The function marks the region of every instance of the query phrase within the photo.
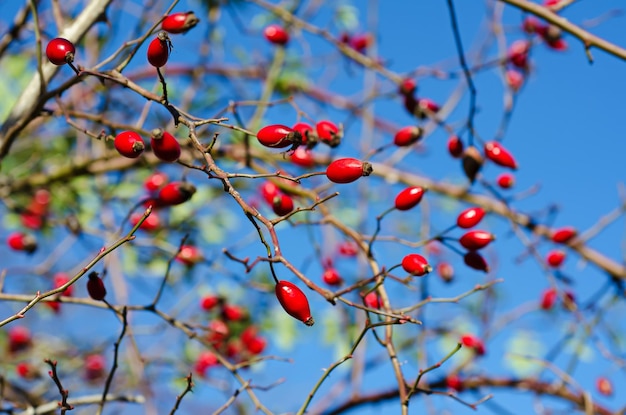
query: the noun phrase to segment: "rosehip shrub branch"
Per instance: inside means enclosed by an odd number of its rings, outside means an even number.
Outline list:
[[[92,0],[86,4],[24,3],[0,41],[0,68],[7,78],[0,142],[0,325],[3,329],[3,406],[37,412],[83,406],[101,413],[110,400],[121,413],[133,413],[139,405],[170,412],[348,413],[376,403],[384,413],[487,411],[498,407],[529,412],[538,402],[550,412],[556,404],[581,413],[619,413],[611,399],[623,362],[616,307],[623,302],[626,268],[620,258],[597,242],[626,214],[621,206],[590,222],[566,223],[557,209],[545,205],[540,186],[527,183],[535,166],[523,151],[515,121],[526,94],[550,69],[544,54],[557,61],[570,52],[592,59],[592,48],[626,60],[625,49],[591,33],[570,11],[570,0],[488,2],[488,23],[472,45],[473,16],[482,13],[452,0],[414,6],[423,18],[442,6],[447,13],[436,34],[418,30],[410,40],[416,50],[389,57],[390,45],[407,43],[397,30],[406,4],[383,7],[400,11],[393,24],[366,17],[371,12],[356,2],[279,4],[262,0],[149,3],[133,9],[109,0]],[[445,63],[428,61],[431,44],[451,54]],[[552,155],[556,169],[569,170],[560,153]],[[593,352],[601,356],[596,367],[585,360]],[[503,403],[512,391],[521,401]],[[565,98],[550,96],[553,106]]]

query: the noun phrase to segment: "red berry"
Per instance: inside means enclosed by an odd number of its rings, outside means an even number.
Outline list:
[[[145,148],[144,142],[139,134],[135,132],[131,131],[123,131],[116,136],[114,141],[114,145],[117,151],[122,155],[128,158],[136,158],[140,156],[143,152]]]
[[[148,232],[152,232],[160,228],[161,224],[160,217],[157,212],[153,210],[149,216],[144,220],[139,229]],[[131,215],[130,220],[132,226],[136,226],[143,217],[143,213],[135,213]]]
[[[290,157],[291,161],[295,164],[302,167],[306,168],[310,168],[315,165],[315,161],[313,155],[311,151],[305,147],[297,147],[293,152]]]
[[[401,129],[395,134],[394,139],[394,144],[399,147],[408,146],[412,145],[419,140],[422,136],[423,132],[421,128],[416,126],[408,126]]]
[[[497,178],[497,183],[500,188],[504,189],[508,189],[514,186],[515,182],[515,179],[513,175],[509,173],[501,173]]]
[[[276,196],[272,202],[272,206],[274,213],[280,216],[283,216],[288,214],[294,210],[294,206],[293,199],[289,196],[284,194],[280,194]]]
[[[38,375],[37,369],[34,366],[27,362],[19,362],[16,366],[16,374],[22,378],[29,380],[36,378]]]
[[[227,321],[238,321],[242,320],[245,316],[245,312],[243,308],[236,305],[229,304],[225,304],[222,309],[222,314],[223,318]]]
[[[603,376],[601,376],[597,378],[596,383],[596,387],[599,393],[604,396],[609,396],[613,395],[613,386],[611,381],[607,378]]]
[[[265,349],[267,344],[266,340],[262,337],[257,336],[247,341],[249,342],[244,342],[244,346],[249,353],[253,355],[258,355],[262,353]]]
[[[152,131],[151,142],[151,147],[156,157],[163,161],[170,162],[176,161],[180,157],[181,151],[180,145],[175,137],[171,134],[161,129],[155,129]]]
[[[55,313],[59,313],[61,309],[61,303],[58,301],[47,301],[43,303]]]
[[[465,248],[471,251],[475,251],[483,248],[488,245],[491,241],[495,240],[495,236],[488,232],[480,230],[473,230],[465,233],[459,240],[460,244]]]
[[[343,256],[349,257],[353,257],[357,255],[358,251],[358,247],[355,242],[349,241],[344,241],[339,245],[338,249],[338,253]]]
[[[403,258],[402,263],[402,268],[407,272],[415,276],[422,276],[427,274],[432,271],[432,267],[429,265],[427,260],[422,256],[418,254],[408,254]]]
[[[429,117],[431,113],[437,113],[440,109],[439,105],[432,100],[428,98],[421,98],[417,100],[417,105],[419,110],[417,113],[418,118],[423,119]]]
[[[522,27],[525,32],[529,34],[539,33],[543,30],[544,26],[540,21],[540,20],[533,16],[529,16],[524,19],[524,20],[522,24]]]
[[[310,148],[314,146],[317,142],[318,138],[314,132],[312,126],[306,123],[300,122],[293,125],[292,129],[300,134],[302,138],[302,144],[306,144]]]
[[[458,392],[462,392],[464,389],[463,382],[459,376],[457,375],[449,375],[446,379],[446,386],[450,389],[452,389]]]
[[[18,251],[24,251],[30,254],[36,251],[37,247],[38,247],[37,242],[34,236],[20,232],[13,232],[8,236],[7,241],[8,246],[12,249]]]
[[[164,173],[160,172],[153,172],[144,182],[144,186],[148,191],[153,192],[157,191],[161,188],[166,184],[168,180],[168,176]]]
[[[522,69],[526,69],[528,65],[528,54],[530,47],[530,43],[525,40],[519,40],[512,43],[508,50],[507,56],[510,62],[515,66]]]
[[[9,352],[13,353],[24,350],[31,346],[32,342],[32,339],[30,331],[27,327],[21,326],[14,326],[9,328],[8,333],[8,348]]]
[[[264,30],[264,35],[268,41],[274,44],[281,45],[286,45],[289,40],[289,35],[286,31],[282,26],[275,24],[267,26]]]
[[[191,199],[191,198],[196,191],[196,188],[191,184],[187,182],[180,182],[172,182],[163,187],[159,193],[157,201],[160,206],[171,206],[181,204]]]
[[[105,359],[102,355],[96,354],[88,355],[85,359],[85,378],[90,381],[95,381],[104,376],[105,372],[105,367],[106,363]]]
[[[555,6],[559,4],[561,0],[544,0],[543,5],[546,7],[551,7]]]
[[[53,281],[53,288],[55,289],[60,287],[64,285],[70,281],[70,277],[66,274],[62,272],[61,272],[54,274]],[[69,285],[61,294],[64,296],[72,296],[74,289],[73,285]]]
[[[329,165],[326,171],[326,174],[329,180],[335,183],[342,183],[342,184],[354,182],[363,176],[369,176],[373,170],[371,164],[367,162],[363,162],[357,159],[351,158],[343,158],[334,161]]]
[[[220,299],[218,296],[212,295],[205,295],[201,300],[201,308],[205,310],[205,311],[209,311],[213,309],[214,307],[220,303]]]
[[[461,228],[468,229],[473,227],[477,225],[484,218],[485,212],[482,208],[478,207],[471,207],[466,209],[459,214],[457,218],[457,226]]]
[[[318,138],[323,142],[333,148],[338,146],[341,142],[342,134],[336,124],[332,122],[327,120],[323,120],[316,124],[316,130]]]
[[[205,375],[207,369],[214,366],[218,366],[219,362],[217,358],[213,352],[209,351],[204,351],[199,354],[194,366],[194,369],[197,374],[201,376]]]
[[[221,346],[230,333],[229,327],[224,321],[220,320],[214,320],[209,323],[208,328],[209,333],[207,337],[208,341],[216,347]]]
[[[447,145],[450,155],[455,158],[460,158],[463,153],[464,147],[463,143],[458,136],[454,135],[453,135],[449,137]]]
[[[396,196],[395,201],[395,208],[398,210],[405,211],[410,209],[419,204],[425,192],[423,188],[419,186],[413,186],[403,190]]]
[[[275,285],[275,293],[278,300],[281,305],[286,312],[293,317],[303,322],[308,326],[312,326],[314,323],[313,317],[311,316],[309,304],[306,296],[298,287],[290,282],[282,280]]]
[[[364,33],[366,34],[361,34],[352,36],[349,40],[349,44],[352,48],[361,53],[364,53],[368,47],[372,44],[373,40],[373,36],[368,33]]]
[[[464,255],[464,261],[466,265],[474,269],[485,272],[489,271],[488,265],[484,258],[478,253],[474,251],[470,251]]]
[[[485,349],[484,344],[481,339],[472,334],[464,334],[461,338],[461,343],[466,347],[473,348],[475,352],[479,355],[485,355]]]
[[[399,89],[399,93],[404,96],[410,96],[414,94],[417,88],[417,85],[414,79],[409,78],[405,78],[401,83]]]
[[[454,269],[451,264],[450,264],[446,262],[440,262],[436,267],[436,271],[439,276],[444,282],[448,283],[452,281],[454,277]]]
[[[155,67],[159,68],[165,65],[168,60],[171,47],[171,42],[168,35],[164,30],[158,33],[156,38],[151,41],[148,47],[147,54],[147,58],[150,64]]]
[[[266,181],[261,185],[260,190],[263,197],[268,204],[272,205],[275,198],[280,194],[280,190],[277,185],[270,181]]]
[[[376,293],[377,292],[371,292],[366,295],[365,294],[364,301],[365,305],[370,308],[376,309],[380,308],[380,299]]]
[[[274,148],[283,148],[291,146],[294,148],[302,144],[302,136],[297,132],[287,126],[278,124],[263,127],[262,129],[258,131],[257,136],[258,141],[264,146]]]
[[[540,305],[543,310],[548,310],[552,309],[557,300],[558,296],[557,290],[554,288],[550,288],[545,290],[544,290],[542,294]]]
[[[466,176],[472,184],[474,182],[484,163],[484,160],[481,154],[476,147],[472,146],[464,150],[462,156],[462,167],[464,172]]]
[[[102,301],[105,297],[107,292],[103,282],[96,272],[90,272],[87,284],[87,289],[90,297],[95,300]]]
[[[488,159],[501,166],[510,168],[514,170],[517,169],[517,164],[512,156],[500,143],[493,141],[489,142],[486,142],[484,146],[485,154]]]
[[[50,62],[57,66],[62,65],[73,62],[75,53],[75,47],[72,42],[66,39],[62,38],[56,38],[51,40],[48,44],[46,48],[46,55]]]
[[[328,285],[332,286],[336,286],[340,285],[344,281],[343,280],[338,272],[335,268],[329,268],[324,271],[324,272],[322,276],[322,280]]]
[[[197,247],[192,245],[183,245],[180,250],[176,256],[176,260],[183,264],[187,266],[192,266],[204,260],[201,250]]]
[[[548,253],[546,260],[547,264],[551,267],[556,268],[560,267],[564,261],[566,256],[565,252],[561,250],[553,250]]]
[[[194,27],[198,24],[199,20],[192,10],[188,12],[180,12],[171,14],[166,17],[162,22],[161,29],[172,34],[176,34],[185,33]]]
[[[512,69],[508,69],[505,74],[505,79],[508,86],[516,93],[522,86],[524,82],[524,75],[518,71]]]
[[[561,243],[563,244],[568,242],[576,236],[577,232],[575,228],[571,227],[564,227],[558,229],[554,231],[551,238],[553,242],[557,243]]]

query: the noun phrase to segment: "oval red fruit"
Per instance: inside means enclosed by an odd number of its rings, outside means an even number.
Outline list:
[[[561,250],[552,250],[547,254],[546,259],[547,264],[551,267],[556,268],[560,267],[564,261],[566,256],[565,252]]]
[[[168,180],[168,176],[164,173],[160,172],[153,172],[144,182],[144,186],[148,191],[153,192],[158,190],[166,184]]]
[[[201,250],[197,247],[193,245],[183,245],[180,249],[175,258],[179,262],[187,266],[192,266],[204,260]]]
[[[404,96],[410,96],[414,94],[417,89],[417,84],[415,80],[411,78],[405,78],[401,83],[399,87],[399,93]]]
[[[524,75],[516,70],[510,69],[505,72],[505,80],[508,86],[516,93],[522,86],[524,82]]]
[[[316,130],[318,138],[323,142],[331,147],[336,147],[341,143],[342,134],[338,126],[332,122],[327,120],[323,120],[316,124]]]
[[[274,148],[283,148],[291,146],[296,147],[302,143],[302,136],[289,127],[281,124],[276,124],[274,125],[269,125],[264,127],[258,131],[257,136],[258,141],[264,146]]]
[[[450,264],[446,262],[440,262],[436,267],[436,271],[439,276],[444,282],[448,283],[452,281],[454,277],[454,269],[451,264]]]
[[[311,151],[305,147],[297,147],[293,152],[290,157],[292,163],[305,168],[310,168],[314,166],[315,162],[313,155]]]
[[[576,229],[572,227],[563,227],[554,231],[551,237],[552,241],[556,243],[567,243],[577,235]]]
[[[171,42],[168,35],[165,31],[160,31],[156,38],[151,41],[148,47],[147,54],[147,58],[150,64],[155,67],[159,68],[165,65],[168,60],[171,47]]]
[[[470,207],[461,212],[457,218],[457,226],[461,228],[468,229],[473,227],[477,225],[483,218],[485,214],[484,208],[476,207]]]
[[[459,240],[460,244],[465,248],[471,251],[473,251],[481,249],[488,245],[491,241],[495,240],[495,236],[488,232],[480,230],[473,230],[465,233]]]
[[[364,296],[364,302],[367,307],[376,309],[380,308],[380,299],[376,293],[377,292],[371,292]]]
[[[528,54],[530,47],[530,43],[525,40],[519,40],[512,43],[508,50],[507,55],[510,62],[515,66],[519,68],[523,69],[527,68],[528,64]]]
[[[316,144],[318,139],[316,135],[313,130],[312,126],[308,124],[303,122],[299,122],[294,125],[292,129],[300,134],[302,138],[302,144],[306,144],[310,149]]]
[[[447,144],[448,151],[451,156],[455,158],[459,158],[463,154],[464,148],[463,142],[461,140],[458,136],[454,135],[453,135],[449,137]]]
[[[422,256],[418,254],[407,254],[403,259],[401,265],[404,270],[412,275],[417,276],[422,276],[428,274],[432,269],[427,260]]]
[[[266,181],[260,186],[260,190],[261,194],[264,199],[268,204],[272,205],[275,198],[277,196],[281,193],[277,185],[270,181]]]
[[[75,53],[75,47],[72,42],[66,39],[62,38],[56,38],[51,40],[48,44],[46,48],[46,55],[50,62],[58,66],[73,62]]]
[[[486,157],[493,162],[501,166],[510,168],[514,170],[517,169],[517,164],[511,153],[504,148],[500,143],[494,141],[490,141],[485,143],[484,148]]]
[[[284,194],[280,194],[275,196],[272,202],[272,206],[274,213],[280,216],[283,216],[288,214],[294,210],[294,206],[293,199],[289,196]]]
[[[289,35],[286,31],[282,26],[275,24],[267,26],[264,30],[264,35],[268,41],[274,44],[282,45],[286,45],[289,40]]]
[[[462,392],[464,389],[463,382],[461,378],[457,375],[453,374],[446,377],[446,385],[448,388],[453,390],[457,392]]]
[[[128,158],[136,158],[140,156],[143,152],[145,148],[144,142],[139,134],[133,131],[123,131],[116,136],[114,141],[114,145],[117,151],[122,155]]]
[[[601,395],[607,396],[611,396],[613,393],[613,386],[611,382],[607,377],[601,376],[596,381],[596,387],[598,391]]]
[[[220,299],[218,296],[212,295],[205,295],[201,300],[201,308],[206,311],[210,311],[211,310],[220,303]]]
[[[326,173],[329,180],[335,183],[340,183],[342,184],[354,182],[363,176],[369,176],[373,170],[371,164],[367,162],[363,162],[357,159],[351,158],[344,158],[333,161],[327,168]]]
[[[105,297],[107,292],[103,282],[96,272],[91,272],[88,277],[87,288],[89,294],[92,299],[99,301],[103,300]]]
[[[558,294],[556,289],[554,288],[550,288],[543,291],[540,303],[541,308],[544,310],[548,310],[552,309],[556,302],[558,298]]]
[[[464,263],[471,268],[481,271],[485,272],[489,272],[489,267],[485,259],[478,253],[474,251],[470,251],[464,255]]]
[[[466,347],[472,348],[479,355],[485,355],[485,349],[484,344],[481,339],[476,336],[472,334],[464,334],[461,338],[461,343]]]
[[[394,139],[394,144],[400,147],[413,145],[416,142],[421,138],[423,133],[421,128],[416,126],[408,126],[401,129],[395,134]]]
[[[504,189],[508,189],[514,186],[515,182],[515,179],[513,175],[509,173],[501,173],[497,178],[497,183],[500,188]]]
[[[29,234],[24,233],[20,232],[12,232],[7,238],[7,243],[10,248],[17,251],[24,251],[30,254],[31,253],[35,252],[38,246],[35,237]]]
[[[396,197],[395,202],[395,208],[402,211],[408,210],[419,204],[425,192],[424,188],[418,186],[414,186],[405,189],[400,192]]]
[[[185,33],[194,27],[198,24],[199,20],[193,11],[187,12],[179,12],[171,14],[163,19],[161,29],[172,34],[176,34]]]
[[[290,282],[282,280],[275,285],[275,293],[278,300],[281,305],[286,312],[293,317],[303,322],[308,326],[312,326],[314,324],[314,320],[311,314],[307,297],[305,295],[297,286]]]
[[[170,162],[176,161],[180,157],[181,151],[180,145],[175,137],[171,134],[161,129],[152,130],[151,143],[152,150],[156,157],[163,161]]]
[[[331,286],[335,286],[340,285],[343,281],[343,280],[338,272],[335,268],[329,268],[324,271],[324,272],[322,276],[322,280],[327,284]]]
[[[161,189],[158,195],[157,202],[159,206],[171,206],[181,204],[189,200],[196,191],[196,188],[191,184],[187,182],[171,182]]]
[[[156,211],[153,210],[147,218],[143,222],[139,228],[140,229],[147,232],[152,232],[158,229],[161,225],[161,221],[159,216]],[[136,226],[143,217],[143,213],[135,213],[131,215],[130,220],[132,226]]]

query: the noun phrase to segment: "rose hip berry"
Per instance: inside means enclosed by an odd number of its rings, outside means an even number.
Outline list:
[[[338,271],[334,268],[329,268],[324,271],[324,272],[322,276],[322,280],[328,285],[332,286],[336,286],[340,285],[343,281],[343,280]]]
[[[342,184],[354,182],[363,176],[368,176],[373,172],[373,168],[369,162],[363,162],[357,159],[351,158],[343,158],[333,161],[327,168],[326,175],[329,180],[333,182]]]
[[[286,312],[293,317],[303,322],[308,326],[312,326],[314,324],[314,320],[311,314],[308,300],[304,293],[294,284],[284,280],[280,280],[275,287],[275,293],[278,300],[281,305]]]
[[[500,143],[494,141],[490,141],[485,143],[484,148],[486,157],[493,162],[501,166],[509,168],[515,170],[517,169],[517,164],[511,153],[504,148]]]
[[[180,157],[181,151],[180,145],[175,137],[170,133],[157,128],[152,131],[151,140],[151,147],[156,157],[163,161],[170,162],[176,161]]]
[[[364,301],[365,305],[370,308],[376,309],[380,308],[380,299],[377,294],[376,292],[371,292],[366,295],[365,294]]]
[[[560,243],[563,244],[568,242],[576,236],[577,232],[575,228],[571,227],[563,227],[555,230],[551,237],[552,241],[556,243]]]
[[[465,233],[459,240],[460,244],[465,248],[471,251],[475,251],[483,248],[488,245],[491,241],[495,240],[495,236],[488,232],[480,230],[474,230]]]
[[[264,35],[267,40],[273,44],[282,45],[286,45],[289,40],[289,35],[285,29],[281,26],[276,24],[268,25],[264,30]]]
[[[448,151],[451,156],[455,158],[458,158],[462,156],[464,148],[463,142],[461,140],[457,135],[453,135],[449,137],[447,144]]]
[[[324,143],[328,145],[332,148],[336,147],[341,143],[342,134],[336,124],[332,122],[327,120],[323,120],[316,124],[316,130],[318,138]]]
[[[161,220],[159,216],[156,211],[152,211],[150,215],[145,219],[139,228],[140,229],[147,232],[152,232],[160,228],[161,224]],[[132,226],[136,226],[140,221],[143,217],[143,213],[135,213],[131,215],[130,220]]]
[[[181,204],[191,199],[191,198],[196,191],[196,189],[191,183],[176,181],[168,184],[161,189],[158,195],[157,201],[159,206],[172,206]]]
[[[485,214],[484,208],[476,207],[471,207],[466,209],[459,214],[457,218],[457,226],[464,229],[468,229],[473,227],[477,225],[483,218]]]
[[[405,211],[410,209],[417,205],[421,201],[423,196],[425,192],[424,188],[417,186],[413,186],[403,190],[396,196],[395,201],[395,208],[398,210]]]
[[[180,249],[178,253],[175,258],[177,261],[187,266],[192,266],[204,260],[201,250],[197,247],[193,245],[183,245]]]
[[[94,300],[101,301],[105,298],[106,294],[106,289],[102,280],[96,272],[91,272],[88,277],[87,288],[89,296]]]
[[[436,271],[439,276],[444,282],[448,283],[452,281],[454,277],[454,269],[450,263],[446,262],[440,262],[436,267]]]
[[[561,266],[565,260],[566,256],[565,252],[561,250],[553,250],[548,253],[546,257],[546,261],[549,266],[553,268],[557,268]]]
[[[144,182],[144,187],[150,192],[154,192],[158,190],[164,186],[168,182],[168,177],[165,173],[159,172],[153,172]]]
[[[145,148],[144,142],[139,134],[133,131],[123,131],[116,136],[114,141],[114,145],[117,151],[123,156],[129,158],[136,158],[140,156],[143,152]]]
[[[485,259],[478,253],[474,251],[470,251],[464,255],[464,263],[471,268],[481,271],[485,272],[489,272],[489,267]]]
[[[7,241],[7,245],[12,249],[18,251],[24,251],[30,254],[36,251],[37,247],[37,243],[36,239],[32,235],[21,232],[13,232],[8,236]]]
[[[613,386],[611,381],[607,378],[603,376],[600,376],[596,381],[596,388],[601,395],[605,396],[609,396],[613,395]]]
[[[508,173],[501,173],[497,178],[497,183],[499,187],[503,189],[507,189],[512,188],[515,184],[515,178],[512,174]]]
[[[439,105],[432,100],[428,98],[422,98],[417,100],[417,104],[419,111],[417,111],[417,117],[423,119],[428,117],[432,114],[437,113],[440,109]]]
[[[105,367],[106,363],[105,359],[102,355],[98,354],[88,355],[85,359],[85,378],[89,381],[94,381],[104,376],[105,372]]]
[[[348,257],[353,257],[357,255],[358,253],[358,247],[355,242],[349,241],[345,241],[341,243],[340,243],[338,247],[338,251],[339,255],[345,256]]]
[[[462,392],[464,389],[463,382],[461,378],[457,375],[449,375],[446,379],[446,386],[450,389],[451,389],[457,392]]]
[[[147,54],[147,59],[151,65],[157,68],[163,67],[167,63],[169,56],[171,48],[171,42],[167,32],[163,31],[158,33],[156,38],[151,41],[148,47]]]
[[[303,122],[299,122],[294,125],[292,129],[300,134],[302,138],[302,144],[306,144],[307,148],[311,148],[315,146],[318,142],[318,138],[311,125]]]
[[[399,147],[409,146],[415,143],[422,137],[423,131],[420,127],[414,126],[408,126],[401,129],[395,134],[394,139],[394,144]]]
[[[548,310],[552,309],[556,302],[558,298],[558,294],[556,288],[550,288],[545,290],[544,290],[541,297],[540,306],[544,310]]]
[[[258,141],[264,146],[274,148],[283,148],[291,146],[295,148],[302,144],[302,136],[297,132],[287,126],[279,124],[269,125],[264,127],[258,131],[257,136]]]
[[[56,38],[51,40],[48,44],[46,48],[46,55],[50,62],[58,66],[73,62],[75,53],[75,47],[72,42],[66,39],[62,38]]]
[[[484,344],[481,339],[476,336],[472,334],[464,334],[461,338],[461,342],[465,347],[472,348],[479,355],[485,355],[485,349]]]
[[[464,150],[462,157],[462,166],[467,178],[468,178],[472,184],[475,180],[484,163],[484,159],[478,150],[473,145]]]
[[[199,20],[193,11],[187,12],[179,12],[168,15],[162,22],[161,29],[167,32],[172,34],[176,34],[185,33],[194,27],[198,24]]]
[[[510,69],[505,72],[505,80],[507,85],[515,92],[519,91],[522,86],[524,82],[524,75],[516,70]]]
[[[9,328],[8,333],[8,349],[10,353],[15,353],[26,349],[31,346],[32,342],[32,338],[30,330],[26,327],[22,326],[14,326]]]
[[[432,268],[424,257],[418,254],[407,254],[403,259],[401,265],[404,270],[412,275],[417,276],[423,276],[427,274],[432,271]]]
[[[289,196],[284,194],[280,194],[275,196],[272,202],[272,206],[274,213],[280,216],[283,216],[288,214],[294,210],[294,206],[293,199]]]
[[[290,157],[292,163],[305,168],[310,168],[314,166],[315,162],[313,155],[311,151],[305,147],[297,147],[293,152]]]
[[[528,54],[530,47],[530,43],[525,40],[519,40],[512,43],[508,50],[507,54],[508,58],[512,65],[525,70],[528,66]]]

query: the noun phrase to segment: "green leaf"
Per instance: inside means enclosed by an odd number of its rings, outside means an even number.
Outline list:
[[[348,31],[353,31],[358,27],[359,23],[359,13],[358,9],[354,6],[350,5],[341,5],[336,8],[335,18],[336,24],[341,27]]]
[[[517,376],[527,376],[542,369],[542,365],[539,362],[522,356],[528,356],[540,358],[545,353],[542,341],[538,340],[535,333],[524,330],[520,330],[515,333],[508,341],[506,346],[508,353],[503,356],[504,365],[509,367]]]

